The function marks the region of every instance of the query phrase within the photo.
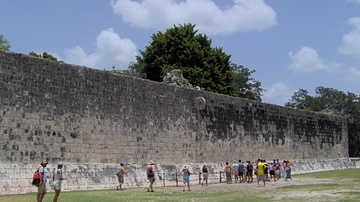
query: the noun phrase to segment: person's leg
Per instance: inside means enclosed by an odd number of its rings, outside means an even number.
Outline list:
[[[44,197],[46,194],[46,186],[45,184],[41,184],[38,188],[38,193],[37,198],[38,202],[42,202]]]
[[[121,180],[121,176],[119,174],[118,179],[118,181],[119,183],[117,187],[116,188],[116,189],[120,189]]]
[[[119,187],[120,191],[122,188],[122,186],[124,182],[124,177],[122,174],[120,177],[120,182]]]
[[[154,192],[153,188],[154,180],[155,182],[155,177],[153,177],[151,181],[151,192]]]
[[[44,197],[45,197],[46,193],[47,192],[43,192],[41,196],[40,202],[42,202]]]
[[[37,202],[41,202],[41,197],[42,193],[38,193],[37,196]]]
[[[43,190],[43,186],[41,183],[38,187],[37,200],[37,202],[41,202],[41,197]]]
[[[57,202],[60,192],[60,190],[55,190],[55,194],[53,200],[53,202]]]
[[[190,185],[189,180],[187,183],[188,191],[190,191]]]

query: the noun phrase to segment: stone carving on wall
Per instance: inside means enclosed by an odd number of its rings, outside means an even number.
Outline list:
[[[195,107],[199,110],[201,110],[205,109],[206,105],[206,102],[205,98],[201,97],[197,97],[195,100]]]
[[[184,78],[182,74],[182,71],[178,69],[173,69],[175,70],[172,70],[168,73],[167,74],[163,79],[163,83],[184,87],[187,87],[192,88],[192,86],[187,79]]]

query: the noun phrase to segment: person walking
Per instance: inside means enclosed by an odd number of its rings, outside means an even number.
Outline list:
[[[206,164],[204,163],[202,168],[202,172],[203,176],[202,186],[204,186],[204,182],[207,187],[208,185],[208,169]]]
[[[284,167],[285,171],[285,174],[286,172],[284,179],[286,181],[289,179],[291,179],[291,169],[290,162],[291,161],[287,160],[284,165],[285,169]]]
[[[124,183],[124,179],[125,171],[124,164],[125,166],[124,162],[120,162],[119,164],[120,164],[118,173],[117,177],[118,175],[118,180],[119,184],[117,188],[120,190],[122,190],[122,186]]]
[[[153,188],[153,184],[155,181],[155,169],[153,161],[151,160],[147,166],[146,169],[146,175],[149,182],[149,186],[147,190],[147,192],[154,192]]]
[[[38,169],[40,176],[41,181],[39,185],[38,185],[37,202],[42,202],[44,197],[45,196],[47,192],[46,185],[47,180],[46,176],[46,172],[45,169],[48,164],[48,162],[44,160],[39,164],[41,165]]]
[[[183,181],[184,185],[183,190],[184,192],[186,187],[187,187],[189,192],[190,190],[191,192],[190,187],[190,179],[189,179],[191,174],[189,170],[189,166],[188,165],[184,165],[182,171],[181,170],[180,175],[184,176],[183,177]]]
[[[63,177],[62,170],[64,164],[62,163],[64,162],[58,162],[57,169],[54,170],[53,177],[53,181],[52,185],[55,191],[55,196],[54,194],[53,202],[57,202],[61,191],[61,185],[63,180],[67,180],[65,179],[67,178]]]

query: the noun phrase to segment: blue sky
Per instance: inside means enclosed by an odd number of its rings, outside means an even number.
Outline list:
[[[126,69],[135,56],[151,42],[151,35],[160,31],[163,32],[174,25],[189,23],[195,24],[200,33],[206,34],[212,41],[212,47],[222,47],[224,52],[231,55],[232,62],[256,71],[252,77],[261,82],[265,90],[262,100],[267,103],[282,105],[300,88],[308,90],[312,96],[316,87],[321,86],[332,88],[342,91],[360,94],[360,0],[51,0],[0,0],[0,32],[11,44],[11,51],[28,54],[31,50],[38,53],[47,52],[68,63],[109,70],[113,65],[120,69]]]

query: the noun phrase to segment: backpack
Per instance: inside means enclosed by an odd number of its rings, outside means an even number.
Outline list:
[[[148,176],[149,178],[153,178],[154,176],[153,168],[151,166],[148,171]]]
[[[39,186],[39,185],[41,182],[39,169],[33,174],[33,178],[32,185]]]
[[[119,176],[117,177],[121,176],[121,174],[120,170],[117,170],[116,172],[116,176]]]
[[[247,163],[247,170],[252,170],[253,169],[253,165],[249,163],[248,165]]]

